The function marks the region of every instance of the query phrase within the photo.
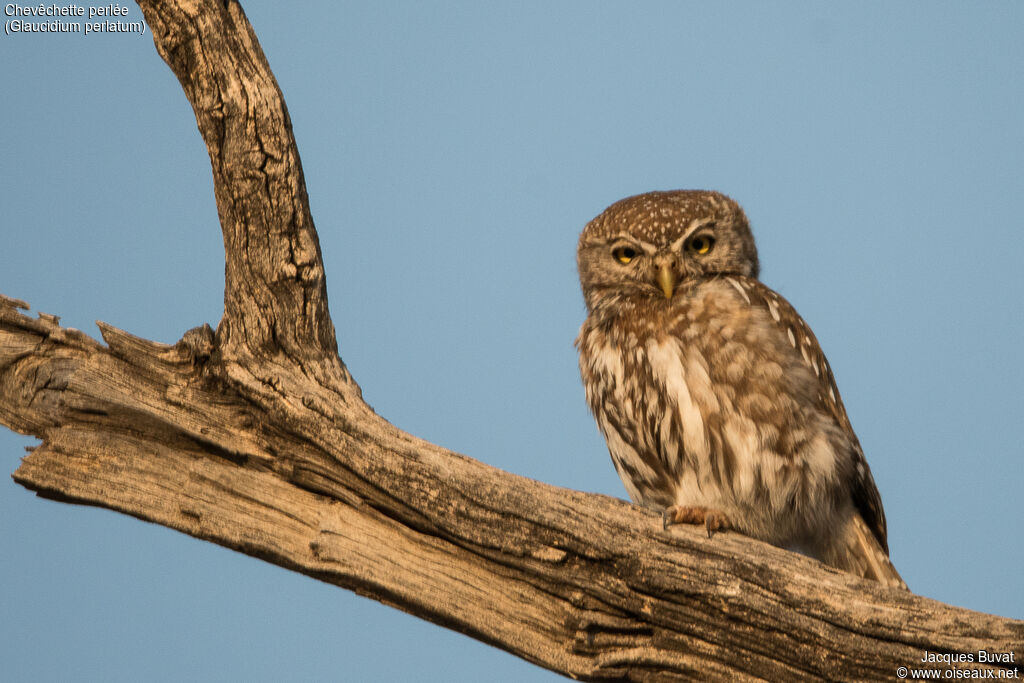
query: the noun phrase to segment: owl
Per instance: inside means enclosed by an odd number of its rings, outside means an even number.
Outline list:
[[[709,191],[666,191],[637,195],[615,203],[585,226],[578,243],[578,269],[588,315],[576,341],[586,397],[627,492],[634,502],[663,512],[664,524],[703,524],[709,536],[717,530],[731,530],[814,557],[830,566],[892,586],[907,587],[888,558],[886,523],[880,497],[840,397],[831,369],[812,331],[787,301],[760,282],[757,250],[747,219],[740,206],[726,195]]]

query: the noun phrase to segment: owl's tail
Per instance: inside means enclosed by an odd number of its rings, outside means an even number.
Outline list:
[[[823,558],[825,562],[837,568],[859,576],[877,581],[885,585],[909,590],[876,538],[859,513],[854,512],[849,519],[842,534],[836,541],[827,557]]]

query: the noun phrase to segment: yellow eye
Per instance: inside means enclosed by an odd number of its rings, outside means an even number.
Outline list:
[[[617,261],[622,264],[628,264],[638,256],[637,252],[634,248],[627,246],[620,246],[613,249],[612,254]]]
[[[714,236],[706,235],[700,235],[691,239],[688,246],[691,251],[699,255],[705,255],[713,249],[715,242]]]

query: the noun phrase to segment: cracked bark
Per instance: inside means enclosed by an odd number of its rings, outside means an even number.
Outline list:
[[[236,2],[140,0],[158,51],[180,80],[209,151],[226,255],[225,314],[217,329],[197,326],[173,346],[157,344],[100,323],[104,345],[46,315],[26,316],[24,303],[0,296],[0,423],[42,440],[13,475],[17,482],[43,496],[118,510],[327,581],[489,643],[556,672],[584,680],[892,680],[898,666],[914,666],[925,652],[1012,652],[1024,658],[1024,622],[963,610],[839,573],[811,560],[730,533],[707,540],[699,529],[661,530],[660,516],[608,497],[562,489],[503,472],[406,434],[371,411],[339,357],[327,305],[324,270],[287,109],[251,28]]]

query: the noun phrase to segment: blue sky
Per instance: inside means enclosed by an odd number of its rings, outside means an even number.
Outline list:
[[[956,605],[1024,619],[1019,493],[1024,488],[1022,304],[1024,109],[1024,3],[953,3],[482,3],[263,3],[245,5],[290,108],[327,271],[330,302],[343,357],[376,410],[407,431],[506,470],[562,486],[626,497],[585,405],[572,342],[584,315],[573,259],[578,232],[588,220],[620,197],[653,189],[702,188],[724,191],[745,206],[760,248],[763,280],[789,299],[809,322],[825,349],[885,503],[893,560],[915,592]],[[11,680],[552,680],[554,675],[486,646],[333,587],[129,517],[41,500],[0,478],[0,657]],[[222,314],[223,256],[208,160],[187,101],[147,36],[1,35],[4,150],[0,158],[0,290],[97,337],[96,319],[165,343]],[[1,431],[0,452],[9,473],[32,439]]]

